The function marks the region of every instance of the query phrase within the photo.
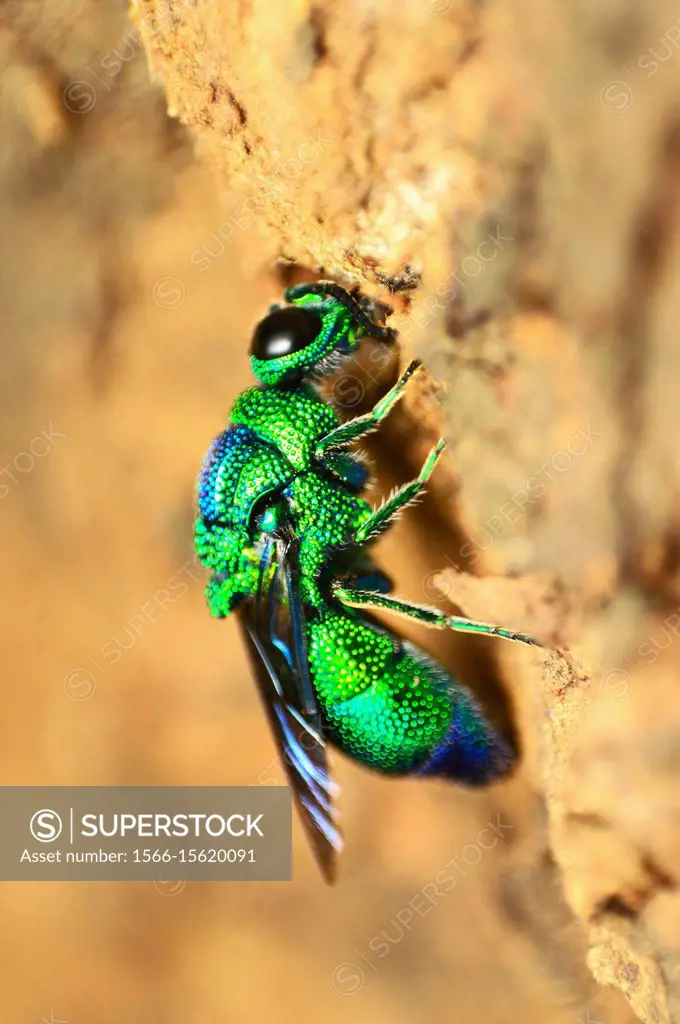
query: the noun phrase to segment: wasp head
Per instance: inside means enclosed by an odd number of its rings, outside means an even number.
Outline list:
[[[251,364],[255,376],[266,386],[295,386],[303,376],[322,376],[331,371],[343,356],[353,351],[365,333],[390,342],[394,341],[394,332],[374,322],[364,307],[346,290],[333,282],[323,282],[300,284],[287,289],[285,296],[290,305],[272,310],[257,326],[254,332],[250,350]]]

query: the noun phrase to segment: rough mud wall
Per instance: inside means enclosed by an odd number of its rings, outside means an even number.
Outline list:
[[[254,221],[263,226],[262,259],[285,259],[391,297],[406,347],[426,360],[437,389],[410,408],[425,433],[436,434],[438,398],[452,457],[448,486],[437,485],[438,508],[462,534],[464,544],[428,583],[469,614],[511,623],[568,652],[544,657],[494,647],[513,699],[527,773],[548,803],[551,844],[571,907],[590,927],[589,965],[599,982],[620,988],[644,1022],[680,1020],[680,701],[678,697],[680,420],[678,199],[680,195],[680,30],[677,7],[670,2],[518,0],[375,0],[371,3],[138,0],[134,8],[152,74],[165,88],[170,112],[191,128],[198,155],[212,167],[224,191],[240,187],[246,199],[219,227],[230,240]]]
[[[0,517],[3,698],[0,745],[4,784],[283,784],[283,779],[234,622],[211,620],[204,607],[204,576],[192,559],[195,476],[208,440],[222,429],[231,400],[250,382],[246,343],[253,323],[281,290],[281,273],[270,262],[276,247],[257,235],[267,210],[242,205],[253,195],[231,189],[220,206],[211,172],[193,159],[189,132],[166,112],[163,90],[150,84],[140,36],[120,0],[5,0],[0,11]],[[290,884],[3,884],[0,888],[3,1013],[7,1020],[103,1024],[162,1020],[164,1024],[320,1020],[330,1024],[451,1020],[452,1014],[467,1024],[502,1024],[525,1016],[549,1024],[630,1024],[632,1014],[619,993],[599,988],[585,966],[584,930],[569,911],[545,843],[545,813],[523,772],[475,794],[445,783],[384,779],[334,756],[346,842],[338,887],[323,885],[298,825],[294,824],[294,876]],[[452,462],[438,470],[437,494],[414,508],[385,540],[379,554],[406,594],[433,597],[441,570],[466,541],[449,506],[457,480]],[[394,415],[377,438],[375,495],[412,475],[440,421],[438,407],[423,396],[415,415]],[[422,630],[419,641],[474,686],[503,715],[494,647]],[[337,391],[350,407],[370,381],[352,367]],[[388,373],[379,352],[367,369]]]

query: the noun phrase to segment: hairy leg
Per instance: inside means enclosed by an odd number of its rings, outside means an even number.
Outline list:
[[[375,509],[371,517],[360,526],[352,539],[360,545],[376,539],[391,524],[401,511],[421,494],[440,457],[446,446],[446,441],[442,438],[431,450],[424,463],[418,478],[405,484],[396,490],[379,508]]]
[[[456,631],[488,635],[495,635],[534,646],[542,646],[537,640],[527,635],[511,631],[495,625],[478,622],[461,617],[447,615],[437,609],[417,604],[398,598],[373,592],[356,590],[344,586],[342,581],[337,581],[332,588],[333,595],[344,604],[350,607],[373,609],[382,609],[399,614],[435,628],[448,628]]]
[[[319,441],[315,453],[316,458],[320,459],[330,450],[344,447],[360,437],[377,429],[380,423],[389,413],[401,396],[408,381],[422,365],[414,359],[409,365],[395,384],[383,398],[379,400],[370,412],[342,424],[334,429]]]

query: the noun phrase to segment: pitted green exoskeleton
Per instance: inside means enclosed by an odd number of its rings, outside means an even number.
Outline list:
[[[419,364],[412,362],[370,412],[343,422],[315,385],[357,347],[364,333],[394,344],[393,332],[372,320],[368,300],[356,298],[331,282],[289,288],[286,307],[274,307],[254,331],[250,362],[259,384],[240,394],[231,410],[230,425],[210,447],[201,473],[196,543],[199,556],[212,571],[207,593],[211,613],[221,617],[238,610],[265,705],[315,851],[327,877],[332,877],[339,843],[326,750],[327,739],[361,763],[389,774],[444,775],[475,786],[489,781],[508,769],[513,757],[506,743],[484,718],[471,694],[419,649],[379,624],[369,613],[380,608],[435,626],[535,643],[531,638],[499,627],[460,618],[392,596],[390,579],[373,563],[369,548],[401,511],[421,493],[445,447],[442,440],[433,448],[416,479],[404,485],[375,510],[360,494],[369,474],[353,445],[381,423],[399,400]]]

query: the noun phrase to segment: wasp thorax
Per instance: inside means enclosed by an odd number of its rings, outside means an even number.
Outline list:
[[[251,355],[261,360],[277,359],[305,349],[317,338],[322,329],[322,321],[320,316],[312,310],[295,307],[289,307],[272,312],[258,324],[255,330],[251,345]]]

